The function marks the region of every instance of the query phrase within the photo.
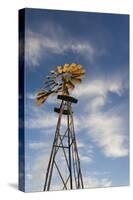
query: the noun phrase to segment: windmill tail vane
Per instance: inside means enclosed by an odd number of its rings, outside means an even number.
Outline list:
[[[80,84],[85,74],[85,71],[82,65],[73,63],[71,64],[66,64],[62,67],[63,66],[57,66],[56,69],[51,71],[44,83],[44,89],[38,92],[36,98],[36,102],[38,106],[44,103],[50,95],[57,95],[57,99],[61,101],[59,108],[54,108],[54,112],[58,113],[58,118],[56,127],[55,131],[55,135],[47,167],[44,184],[43,191],[51,190],[56,188],[55,186],[55,182],[59,182],[59,189],[64,189],[62,190],[71,189],[84,188],[83,179],[80,164],[80,160],[77,145],[75,132],[74,125],[74,120],[73,116],[72,103],[76,103],[79,101],[70,95],[70,91],[74,89],[76,84]],[[66,122],[64,127],[62,121],[63,117]],[[65,175],[64,170],[66,173]],[[63,169],[62,166],[60,166],[63,165]]]

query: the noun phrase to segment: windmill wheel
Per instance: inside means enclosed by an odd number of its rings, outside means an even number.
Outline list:
[[[56,94],[61,94],[59,95],[58,95],[58,99],[62,99],[62,100],[71,102],[76,103],[77,103],[77,99],[74,98],[70,96],[69,97],[70,91],[74,89],[76,84],[80,84],[85,74],[85,70],[82,65],[73,63],[71,64],[66,64],[62,67],[63,66],[57,66],[55,70],[51,70],[50,73],[50,75],[48,75],[46,80],[44,83],[44,88],[40,91],[37,94],[36,101],[38,106],[44,103],[47,99],[49,95]]]

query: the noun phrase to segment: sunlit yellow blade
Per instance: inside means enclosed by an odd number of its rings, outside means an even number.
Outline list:
[[[79,74],[75,75],[77,74],[71,76],[71,78],[83,79],[82,78],[84,77],[84,73],[83,75]]]
[[[85,71],[82,66],[78,64],[79,65],[74,64],[76,65],[71,65],[70,70],[70,71],[73,75],[73,73],[85,72]]]
[[[43,97],[45,98],[38,98],[36,99],[36,103],[38,106],[44,103],[48,97],[48,96]]]
[[[74,63],[72,63],[69,67],[69,72],[71,72],[77,69],[77,65]]]
[[[47,76],[47,80],[45,82],[44,88],[48,88],[48,92],[44,91],[46,90],[39,91],[37,95],[36,100],[37,105],[40,105],[45,102],[48,97],[53,94],[53,95],[62,91],[62,94],[69,95],[69,90],[73,89],[75,88],[75,84],[77,84],[81,83],[82,79],[83,78],[85,74],[85,70],[83,66],[79,64],[73,63],[71,64],[64,64],[64,66],[57,66],[55,70],[51,70],[50,73],[51,74]]]
[[[73,82],[69,80],[66,84],[66,87],[69,89],[74,89],[75,87],[73,83],[71,83]]]
[[[53,74],[57,75],[57,73],[53,70],[51,70],[50,73]]]
[[[70,65],[69,64],[65,64],[63,68],[63,72],[65,73],[69,72],[69,67]]]
[[[38,93],[36,99],[36,104],[39,105],[40,105],[45,102],[48,97],[48,94],[45,92],[42,91]]]
[[[77,64],[77,68],[79,69],[83,69],[83,66],[79,64]]]
[[[77,64],[73,63],[69,65],[71,66],[69,67],[73,68],[77,66]]]
[[[58,73],[62,73],[63,71],[62,66],[57,66]]]
[[[75,73],[85,73],[85,71],[82,67],[81,69],[72,70],[72,74]]]
[[[73,75],[71,76],[81,76],[85,75],[85,72],[76,72],[71,74]]]
[[[48,93],[46,92],[42,90],[43,91],[39,91],[37,94],[37,98],[38,97],[42,95],[46,95]]]
[[[72,82],[76,84],[77,84],[81,83],[81,79],[79,78],[71,78]]]
[[[74,64],[76,65],[71,65],[72,71],[74,71],[82,69],[82,66],[80,65],[78,65]]]

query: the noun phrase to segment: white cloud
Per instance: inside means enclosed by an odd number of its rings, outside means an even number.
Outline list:
[[[26,124],[26,128],[31,129],[40,129],[51,128],[56,126],[57,120],[55,116],[56,115],[54,115],[50,113],[46,113],[46,111],[43,115],[42,117],[42,115],[38,116],[33,116],[33,119],[32,117],[28,119],[27,118]]]
[[[97,145],[102,148],[103,153],[108,157],[115,157],[113,158],[127,156],[128,154],[128,150],[126,145],[124,144],[127,142],[126,140],[125,126],[123,121],[121,117],[119,116],[111,115],[107,113],[103,114],[101,113],[97,113],[97,114],[89,116],[87,120],[86,121],[86,125],[88,129],[88,134],[91,135],[92,138],[94,142],[96,142]]]
[[[44,181],[45,181],[45,177],[47,166],[48,161],[49,157],[49,156],[45,154],[47,153],[44,153],[39,156],[38,157],[35,161],[34,165],[31,166],[33,167],[30,167],[28,174],[31,176],[27,177],[26,178],[26,188],[28,192],[37,191],[43,191]]]
[[[79,157],[82,164],[83,162],[87,163],[91,163],[92,161],[92,157],[89,156],[91,155],[86,155],[88,156],[80,154],[79,153]]]
[[[84,97],[82,98],[91,97],[100,96],[102,98],[102,97],[106,97],[106,95],[110,92],[114,93],[120,96],[122,94],[123,90],[123,80],[119,79],[118,80],[111,77],[109,79],[107,78],[102,78],[104,77],[97,79],[90,80],[92,81],[87,81],[79,85],[75,89],[73,92],[74,95],[78,97]],[[103,103],[103,98],[102,100],[101,98],[100,102],[102,101]]]
[[[31,142],[33,143],[29,143],[28,145],[30,149],[35,150],[39,150],[45,148],[49,146],[47,143],[41,142]]]
[[[97,111],[104,106],[106,101],[106,97],[100,96],[96,97],[92,100],[94,101],[91,101],[89,105],[88,105],[91,110],[91,112],[96,112]]]
[[[99,54],[97,49],[94,47],[90,41],[86,41],[78,39],[76,41],[74,38],[70,38],[72,37],[66,39],[64,36],[62,37],[63,34],[60,32],[59,33],[57,32],[53,34],[48,34],[44,33],[44,34],[37,33],[31,32],[33,31],[28,30],[26,35],[25,58],[28,65],[37,66],[39,65],[41,59],[46,57],[52,54],[62,55],[68,52],[69,51],[77,54],[83,56],[83,57],[91,62],[93,62],[95,57]]]
[[[109,96],[109,92],[113,93],[121,98],[126,87],[122,76],[118,78],[115,74],[115,77],[111,77],[108,79],[103,78],[95,80],[95,79],[91,80],[81,84],[73,91],[73,95],[79,97],[80,99],[80,105],[85,105],[83,110],[82,111],[82,116],[79,116],[79,121],[83,124],[81,128],[86,129],[85,134],[87,130],[87,132],[91,137],[94,142],[100,147],[105,156],[114,158],[126,156],[128,155],[128,146],[127,142],[128,134],[128,127],[127,120],[125,120],[125,116],[122,114],[123,110],[123,105],[119,104],[119,108],[115,108],[117,106],[113,105],[113,108],[109,108],[104,111],[104,106],[107,105],[108,101],[110,101]]]
[[[36,96],[36,94],[34,93],[27,93],[26,96],[27,99],[31,100],[35,100]]]
[[[77,141],[77,145],[78,149],[79,157],[81,161],[81,163],[86,162],[84,163],[89,163],[89,164],[93,162],[94,154],[94,150],[92,145],[91,144],[87,144],[87,145],[84,143]]]
[[[93,188],[106,187],[110,187],[112,185],[112,181],[110,179],[106,178],[98,178],[95,176],[87,176],[89,177],[85,177],[83,178],[84,182],[85,188]]]

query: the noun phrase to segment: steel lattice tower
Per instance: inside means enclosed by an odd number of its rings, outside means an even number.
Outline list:
[[[58,95],[57,98],[61,100],[60,106],[59,108],[55,108],[54,111],[58,113],[58,119],[53,143],[49,160],[47,168],[44,186],[43,190],[46,191],[50,190],[52,186],[52,181],[54,174],[55,169],[56,171],[56,176],[57,178],[57,175],[61,182],[60,186],[61,188],[59,189],[75,189],[84,188],[82,175],[81,171],[80,162],[77,146],[75,133],[74,126],[73,114],[72,107],[72,103],[77,103],[77,99],[74,98],[70,96],[62,95]],[[65,127],[62,132],[62,129],[61,131],[62,121],[63,117],[66,117],[66,123]],[[64,160],[62,161],[62,158],[57,156],[61,155],[58,152],[62,151],[63,156],[62,156]],[[62,163],[63,165],[63,170],[60,165]],[[65,174],[64,172],[65,169]]]

